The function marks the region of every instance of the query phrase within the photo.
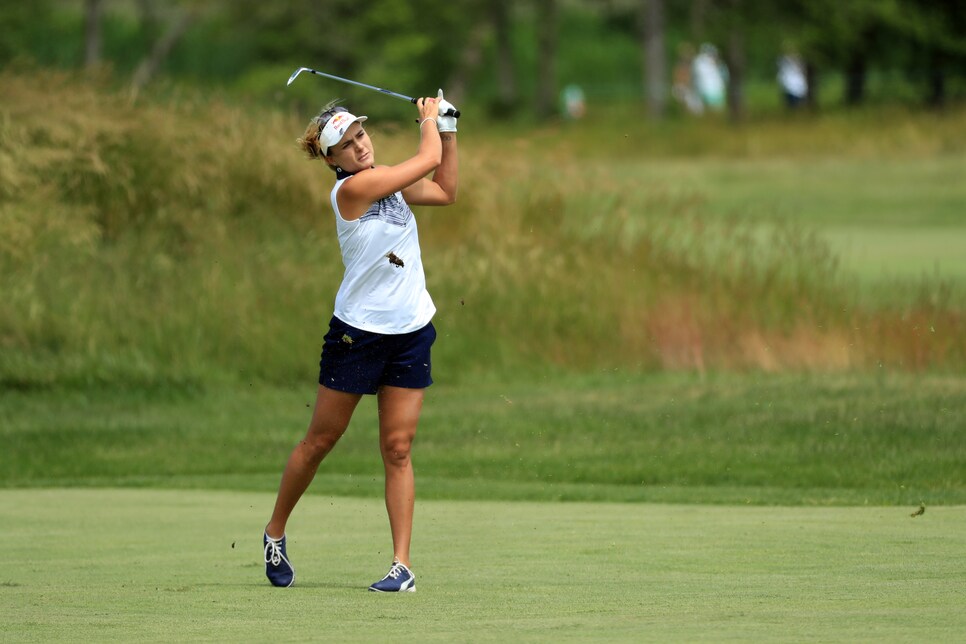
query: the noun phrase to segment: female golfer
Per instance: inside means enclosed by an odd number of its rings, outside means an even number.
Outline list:
[[[432,383],[430,349],[437,335],[431,321],[436,309],[426,288],[415,219],[409,205],[445,205],[453,203],[457,195],[458,167],[455,117],[442,115],[455,110],[440,91],[437,97],[418,99],[420,142],[417,154],[395,166],[377,166],[372,141],[361,123],[367,120],[331,103],[308,125],[300,145],[312,158],[323,160],[336,174],[331,200],[345,271],[321,353],[318,395],[306,436],[296,445],[285,467],[272,517],[263,538],[267,577],[274,586],[292,586],[296,574],[286,552],[286,522],[323,460],[344,433],[363,394],[376,394],[379,420],[379,441],[385,472],[385,498],[395,556],[388,574],[368,589],[379,592],[415,591],[415,577],[410,568],[410,545],[414,507],[414,477],[410,456],[426,388]]]

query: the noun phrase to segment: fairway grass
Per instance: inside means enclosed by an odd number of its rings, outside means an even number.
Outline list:
[[[774,224],[790,224],[819,232],[839,258],[844,269],[858,277],[863,286],[936,277],[962,285],[966,279],[966,230],[961,213],[966,199],[966,185],[958,179],[966,170],[966,158],[957,153],[930,157],[876,158],[769,159],[765,160],[716,159],[643,161],[629,163],[609,173],[626,182],[626,190],[667,195],[671,203],[690,205],[713,217],[731,217],[759,222],[765,231]],[[662,216],[662,201],[656,201],[642,216]]]
[[[264,580],[260,534],[274,498],[270,493],[96,489],[0,490],[0,615],[0,640],[13,641],[375,641],[401,637],[409,641],[961,641],[966,628],[962,579],[966,576],[966,510],[961,506],[929,507],[922,516],[910,517],[910,508],[808,508],[590,503],[431,501],[418,503],[413,555],[418,593],[394,597],[367,593],[366,586],[383,575],[392,555],[381,501],[306,495],[289,524],[289,552],[297,569],[296,587],[276,590]]]
[[[966,283],[966,226],[905,227],[884,225],[876,228],[852,226],[826,226],[822,233],[841,258],[843,267],[852,272],[866,284],[884,283],[893,286],[898,282],[940,278],[957,285],[960,291]]]

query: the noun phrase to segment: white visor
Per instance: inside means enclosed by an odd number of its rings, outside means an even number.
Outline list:
[[[339,143],[352,123],[366,121],[368,116],[356,116],[346,111],[336,112],[331,118],[330,118],[322,129],[319,138],[323,154],[328,155],[330,148]]]

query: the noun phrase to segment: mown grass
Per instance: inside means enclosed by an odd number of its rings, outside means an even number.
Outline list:
[[[396,597],[367,593],[366,586],[383,573],[389,557],[383,506],[379,501],[309,496],[289,525],[289,552],[297,568],[294,588],[272,589],[264,579],[259,535],[274,497],[270,494],[196,491],[56,490],[0,490],[0,533],[5,545],[0,558],[0,639],[22,642],[116,640],[217,641],[375,641],[402,630],[413,641],[637,642],[698,641],[956,641],[966,624],[961,606],[962,578],[966,570],[966,517],[961,508],[932,508],[913,519],[908,508],[742,508],[669,505],[420,502],[413,554],[418,592]]]
[[[587,376],[455,385],[439,372],[441,382],[429,390],[414,453],[421,498],[662,501],[666,502],[810,505],[966,503],[966,441],[961,418],[966,405],[966,382],[960,376],[847,376],[825,377],[760,375],[644,376],[610,372]],[[6,393],[0,406],[0,486],[143,486],[220,488],[268,491],[276,489],[282,465],[307,424],[315,391],[308,385],[300,390],[248,387],[192,392],[122,390]],[[375,406],[370,399],[361,404],[346,435],[322,467],[313,489],[317,493],[380,497],[382,489]]]
[[[838,277],[858,276],[862,291],[923,279],[961,284],[966,276],[966,227],[962,215],[966,189],[958,178],[966,173],[966,154],[917,155],[913,153],[873,160],[843,156],[812,159],[792,158],[693,159],[651,160],[624,163],[609,172],[628,186],[641,184],[655,191],[660,190],[710,217],[757,222],[765,235],[771,227],[791,224],[815,232],[828,241],[843,268]],[[888,303],[902,300],[894,295],[880,300]]]
[[[958,370],[966,361],[961,288],[928,278],[909,295],[868,305],[822,237],[791,222],[763,230],[755,209],[779,203],[788,186],[749,195],[715,190],[715,169],[693,189],[686,180],[636,175],[633,159],[657,161],[664,151],[723,158],[784,159],[788,137],[810,143],[793,161],[807,174],[821,148],[857,160],[854,167],[893,168],[911,149],[912,159],[928,159],[944,177],[960,166],[962,114],[943,117],[896,114],[868,123],[860,117],[757,123],[738,130],[717,122],[669,122],[666,132],[637,118],[594,133],[558,124],[526,133],[466,122],[461,133],[463,182],[457,206],[418,213],[429,285],[439,308],[437,364],[471,378],[486,372],[685,369],[701,371],[744,369],[833,371],[878,368]],[[5,70],[0,124],[0,383],[6,388],[113,385],[122,382],[195,386],[213,381],[299,383],[313,379],[318,346],[342,270],[326,201],[331,174],[302,158],[293,144],[304,118],[172,90],[162,99],[132,99],[102,79],[73,80],[58,72]],[[415,133],[394,123],[372,125],[380,159],[391,163],[412,152]]]

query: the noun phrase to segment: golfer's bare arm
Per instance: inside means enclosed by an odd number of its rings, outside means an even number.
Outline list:
[[[439,152],[423,154],[422,150],[417,155],[395,166],[378,166],[358,173],[345,182],[337,194],[339,209],[345,219],[350,220],[359,218],[373,202],[399,191],[419,180],[439,165]],[[425,126],[428,130],[432,123]]]
[[[456,137],[456,132],[440,133],[442,145],[442,159],[431,179],[423,178],[417,181],[403,190],[403,195],[407,203],[411,205],[448,205],[455,202],[458,189],[458,157]]]

